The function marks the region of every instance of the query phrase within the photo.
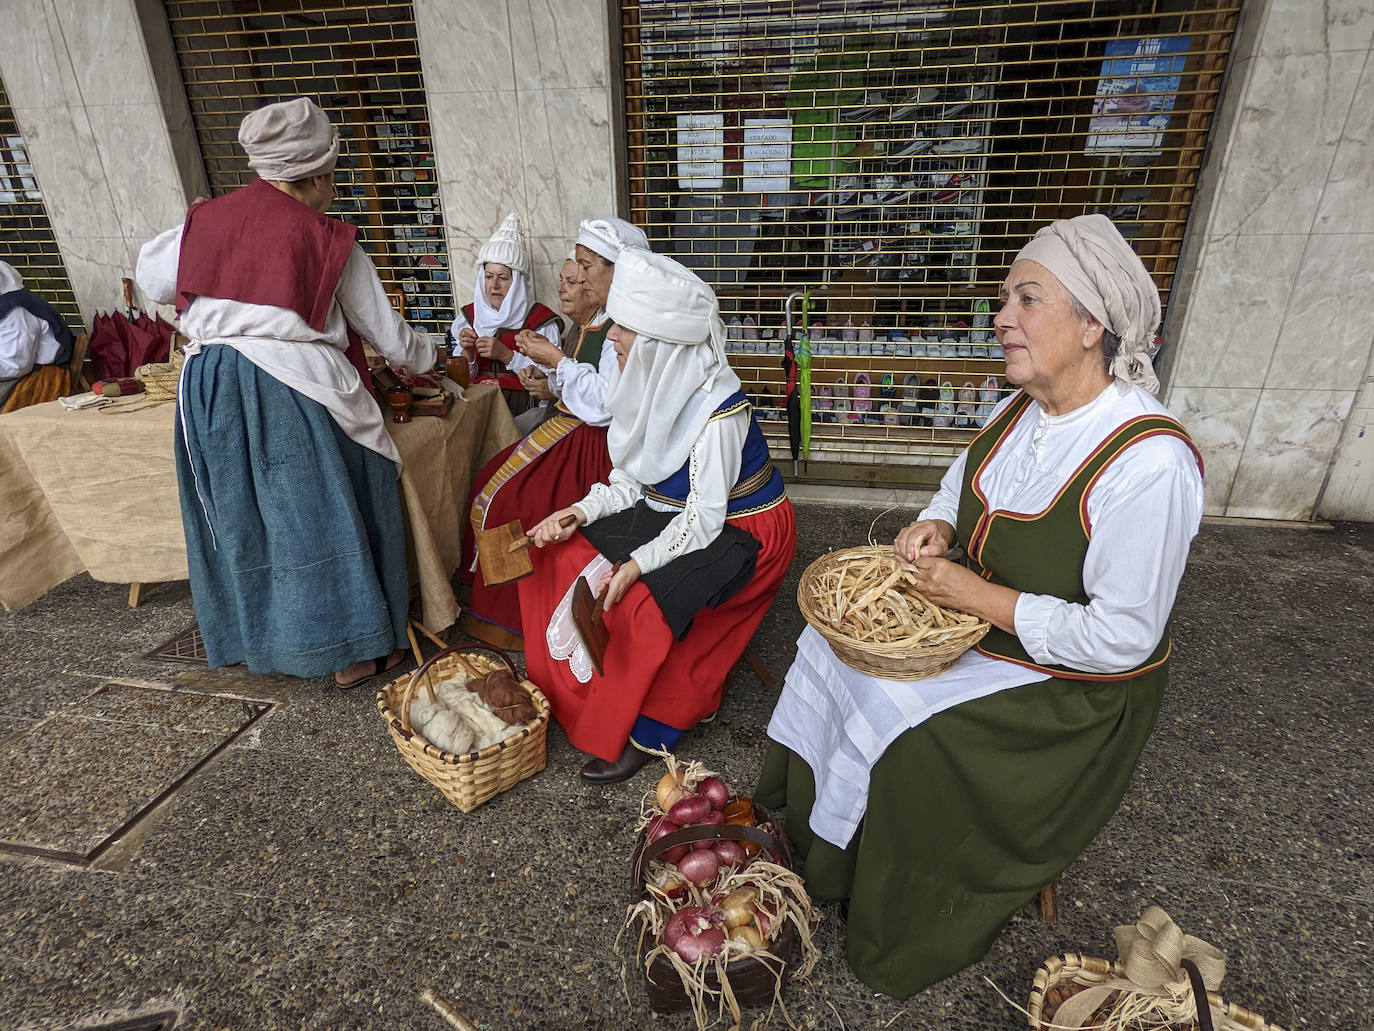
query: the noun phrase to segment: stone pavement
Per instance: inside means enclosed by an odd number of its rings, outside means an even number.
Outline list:
[[[435,1029],[448,1026],[419,996],[425,988],[452,1002],[474,1027],[493,1029],[691,1028],[688,1016],[653,1016],[632,973],[627,997],[613,944],[630,896],[626,868],[640,798],[658,777],[650,768],[622,786],[587,788],[576,777],[582,758],[551,728],[548,769],[465,816],[402,763],[376,712],[372,691],[336,692],[324,681],[207,672],[142,656],[193,622],[186,584],[161,585],[130,611],[125,588],[77,577],[0,625],[0,839],[27,842],[41,855],[0,851],[0,1028],[99,1028],[136,1015],[172,1014],[153,1026],[204,1029]],[[1374,1029],[1374,764],[1372,758],[1374,527],[1296,528],[1208,524],[1195,545],[1176,614],[1174,678],[1156,731],[1121,810],[1060,882],[1061,921],[1047,925],[1028,907],[1014,917],[984,961],[905,1002],[873,994],[847,970],[836,906],[823,905],[818,970],[786,994],[790,1017],[805,1028],[1019,1029],[1026,1021],[991,986],[1023,1005],[1036,967],[1064,950],[1114,957],[1112,929],[1158,903],[1184,928],[1227,953],[1226,997],[1288,1028]],[[680,752],[717,768],[737,787],[751,788],[766,746],[764,728],[776,694],[741,666],[719,720],[684,739]],[[878,510],[801,506],[799,556],[755,647],[780,682],[801,625],[793,598],[799,571],[825,548],[861,542]],[[896,512],[878,519],[878,534],[889,539],[902,520]]]

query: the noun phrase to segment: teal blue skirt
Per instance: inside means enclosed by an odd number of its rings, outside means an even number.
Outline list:
[[[254,673],[277,672],[305,677],[322,676],[404,646],[408,601],[403,522],[395,467],[389,459],[350,440],[323,406],[279,382],[229,346],[212,346],[189,358],[184,372],[174,440],[180,501],[194,605],[210,668],[243,662]]]

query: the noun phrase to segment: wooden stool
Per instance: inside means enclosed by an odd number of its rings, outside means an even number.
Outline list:
[[[771,686],[774,682],[773,678],[752,648],[747,647],[743,657],[765,688]]]

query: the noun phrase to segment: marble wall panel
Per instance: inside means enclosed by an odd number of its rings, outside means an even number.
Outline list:
[[[527,158],[524,166],[530,230],[537,235],[559,237],[575,234],[578,222],[584,218],[601,216],[614,212],[615,186],[610,156],[609,90],[603,89],[521,91],[517,95],[520,114],[520,130]]]
[[[1318,506],[1318,516],[1325,519],[1374,520],[1374,376],[1369,376],[1366,381],[1345,428],[1345,432],[1331,469],[1331,474]]]
[[[58,241],[75,295],[88,327],[91,315],[97,311],[123,310],[122,278],[133,278],[137,251],[122,235],[109,238],[85,237],[68,238],[59,237]]]
[[[1374,38],[1374,5],[1364,0],[1269,0],[1267,20],[1265,24],[1261,52],[1271,56],[1320,53],[1335,51],[1359,51],[1367,49]]]
[[[1374,232],[1374,206],[1368,202],[1374,190],[1374,64],[1367,61],[1342,131],[1321,199],[1315,229],[1320,232]]]
[[[44,108],[81,105],[81,95],[61,26],[46,0],[6,0],[0,19],[4,22],[0,35],[0,71],[12,107]]]
[[[1292,279],[1293,286],[1265,383],[1267,388],[1312,388],[1332,390],[1356,390],[1368,366],[1374,344],[1374,323],[1367,317],[1374,294],[1374,234],[1315,234],[1308,239],[1300,269]]]
[[[88,116],[81,108],[58,107],[32,109],[15,107],[14,116],[25,141],[54,231],[60,240],[64,237],[110,237],[121,235],[123,230],[113,206],[105,176],[99,160]]]
[[[1165,397],[1166,406],[1179,418],[1204,457],[1205,508],[1208,514],[1219,515],[1225,512],[1260,394],[1259,389],[1200,387],[1173,387]]]
[[[508,0],[512,39],[516,41],[514,63],[516,88],[522,90],[564,88],[609,87],[609,30],[607,5],[599,0]]]
[[[1187,301],[1186,314],[1177,335],[1165,338],[1177,340],[1169,366],[1169,383],[1185,386],[1230,387],[1258,387],[1262,385],[1281,326],[1291,285],[1298,271],[1307,238],[1303,236],[1232,236],[1210,239],[1203,250]]]
[[[431,94],[512,90],[516,85],[511,44],[511,22],[506,3],[484,3],[479,0],[414,0],[415,19],[426,91]]]
[[[1353,389],[1345,391],[1303,390],[1265,390],[1261,394],[1233,484],[1226,514],[1239,517],[1296,520],[1313,519],[1321,490],[1357,392]]]
[[[161,232],[183,221],[187,202],[158,104],[87,106],[95,148],[123,234],[137,246]]]
[[[128,104],[139,105],[156,102],[156,92],[133,0],[51,0],[74,70],[76,82],[85,103],[104,105]]]
[[[1209,229],[1211,237],[1229,234],[1289,234],[1310,232],[1366,55],[1359,51],[1254,58],[1242,108],[1237,114],[1234,134],[1223,152],[1226,165]]]
[[[475,263],[478,252],[490,235],[489,231],[480,237],[450,232],[446,236],[453,296],[457,307],[472,301],[475,278]]]
[[[513,131],[518,119],[515,91],[483,93],[430,93],[428,98],[431,128],[445,220],[452,235],[486,240],[508,211],[527,215],[524,157],[518,132]]]

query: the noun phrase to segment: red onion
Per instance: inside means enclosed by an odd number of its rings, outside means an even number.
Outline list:
[[[764,905],[760,905],[757,909],[756,918],[756,922],[761,933],[766,941],[771,937],[770,933],[773,922],[777,919],[777,914]]]
[[[712,845],[712,850],[720,861],[722,866],[733,866],[742,863],[746,857],[743,848],[738,842],[731,840],[718,840]]]
[[[665,863],[674,864],[684,857],[691,850],[687,844],[682,844],[666,849],[657,856],[658,860]]]
[[[684,856],[678,861],[677,867],[681,876],[699,886],[703,886],[714,881],[719,871],[720,861],[713,851],[708,850],[695,850]]]
[[[679,825],[669,820],[664,816],[656,816],[649,824],[646,830],[646,838],[649,843],[656,841],[670,833],[680,829]]]
[[[723,809],[730,796],[729,791],[725,784],[718,777],[709,777],[702,780],[697,786],[697,793],[708,799],[713,809],[719,810]]]
[[[687,826],[696,824],[702,821],[712,810],[710,802],[705,798],[699,795],[688,795],[673,804],[667,813],[668,819],[680,826]]]
[[[700,821],[701,826],[720,826],[724,824],[724,814],[719,810],[712,810],[705,818]]]
[[[724,945],[725,932],[717,923],[717,914],[702,907],[687,907],[672,915],[664,932],[664,943],[686,961],[692,963],[703,956],[715,956]]]
[[[695,850],[708,850],[712,849],[717,839],[702,839],[691,843],[691,848]]]

